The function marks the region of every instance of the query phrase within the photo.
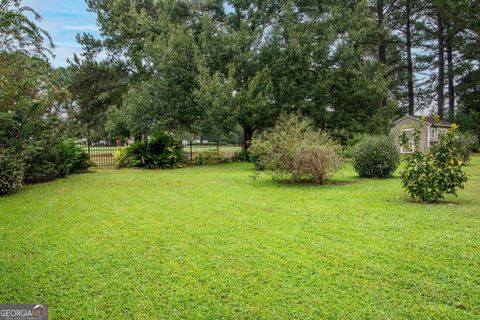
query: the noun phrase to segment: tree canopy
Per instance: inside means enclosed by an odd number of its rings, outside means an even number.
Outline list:
[[[96,14],[101,33],[100,39],[84,33],[76,37],[84,51],[71,59],[69,67],[58,71],[71,99],[65,105],[75,135],[92,140],[125,137],[144,138],[158,130],[166,130],[184,137],[212,137],[219,140],[241,132],[243,145],[248,148],[253,135],[272,126],[281,113],[294,113],[309,117],[317,127],[328,132],[343,143],[358,133],[386,133],[395,119],[404,114],[427,113],[431,110],[440,117],[460,122],[462,129],[479,132],[479,74],[480,2],[476,0],[385,0],[339,1],[285,0],[274,1],[216,0],[204,1],[152,0],[87,0],[88,8]],[[2,0],[2,23],[0,27],[0,38],[4,44],[3,54],[22,54],[41,59],[51,50],[49,36],[22,14],[32,9],[21,7],[20,1]]]

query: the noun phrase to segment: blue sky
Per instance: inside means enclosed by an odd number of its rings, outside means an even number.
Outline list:
[[[37,11],[43,18],[39,25],[44,29],[47,30],[52,37],[53,41],[56,46],[55,51],[55,58],[51,58],[51,62],[53,66],[67,66],[66,58],[72,58],[74,52],[81,53],[81,48],[76,41],[75,37],[77,33],[88,32],[98,37],[99,33],[95,14],[87,11],[87,7],[84,0],[23,0],[22,4],[31,7]]]

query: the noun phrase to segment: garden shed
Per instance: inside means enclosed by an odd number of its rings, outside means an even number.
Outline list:
[[[423,151],[429,148],[437,142],[441,133],[449,129],[453,124],[449,122],[432,116],[413,116],[407,115],[397,120],[390,132],[396,145],[402,154],[409,153],[414,148],[412,136],[413,130],[413,126],[420,128],[421,134],[419,148]],[[401,146],[399,137],[403,131],[406,131],[408,136],[410,137],[410,142],[413,147],[407,150]]]

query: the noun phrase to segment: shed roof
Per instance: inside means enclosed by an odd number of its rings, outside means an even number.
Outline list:
[[[452,123],[443,119],[436,119],[435,117],[431,116],[426,116],[425,119],[426,122],[433,125],[446,126],[450,127],[451,125],[452,127]],[[415,116],[418,117],[420,119],[422,119],[422,116],[419,116],[421,117]]]
[[[421,120],[424,119],[426,123],[430,124],[431,125],[441,126],[448,127],[452,126],[452,123],[443,119],[437,119],[436,117],[432,116],[423,116],[415,115],[413,116],[407,115],[401,118],[396,121],[397,122],[407,117],[410,118],[417,120]]]

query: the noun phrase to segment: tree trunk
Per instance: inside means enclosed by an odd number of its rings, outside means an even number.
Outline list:
[[[454,76],[453,55],[452,38],[448,38],[447,43],[446,41],[447,47],[447,65],[448,87],[448,92],[449,112],[449,119],[453,121],[455,116],[455,97]]]
[[[376,7],[377,15],[377,24],[378,32],[380,33],[380,37],[378,45],[378,60],[381,69],[383,73],[384,79],[386,76],[385,72],[386,58],[386,48],[384,36],[383,32],[384,32],[384,0],[377,0],[377,9]],[[387,102],[387,98],[386,96],[380,100],[380,108],[382,109],[386,106]]]
[[[378,29],[381,34],[379,41],[378,48],[378,59],[379,63],[385,65],[386,61],[386,52],[385,41],[383,37],[384,21],[384,1],[382,0],[377,0],[377,23]]]
[[[412,54],[411,31],[411,0],[406,0],[406,16],[407,14],[406,21],[406,46],[407,62],[408,84],[408,114],[413,116],[415,111],[414,100],[414,90],[413,63]]]
[[[254,130],[250,127],[244,127],[243,130],[243,144],[242,146],[244,151],[248,151],[249,148],[251,144],[251,142],[253,135]]]
[[[445,74],[444,41],[444,24],[443,19],[439,13],[437,13],[437,30],[438,52],[438,68],[437,91],[437,113],[441,120],[444,118],[444,96]]]

